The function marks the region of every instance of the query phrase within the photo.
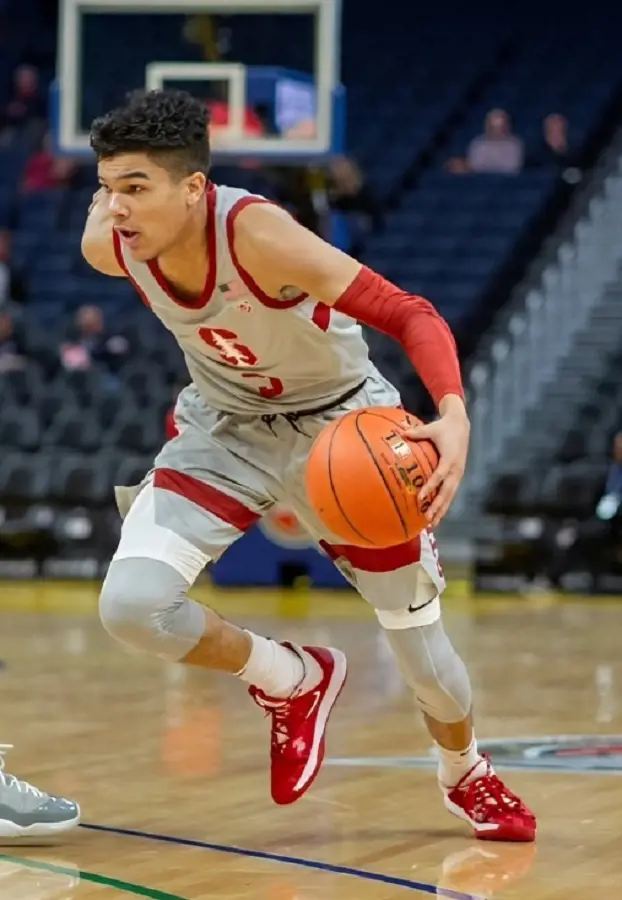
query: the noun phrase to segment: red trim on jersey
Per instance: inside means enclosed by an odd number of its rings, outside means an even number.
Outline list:
[[[216,187],[210,184],[205,192],[206,202],[206,227],[207,249],[208,270],[204,287],[201,296],[192,300],[185,300],[176,296],[160,269],[157,258],[148,261],[147,264],[151,273],[160,287],[172,301],[181,307],[188,309],[200,309],[207,305],[214,291],[217,273],[215,212],[216,200]]]
[[[447,394],[455,394],[465,399],[456,344],[449,326],[429,301],[422,297],[406,293],[364,265],[350,285],[334,304],[335,309],[393,338],[401,344],[418,374],[437,405]]]
[[[130,282],[147,308],[151,309],[151,305],[146,294],[131,274],[124,259],[121,241],[116,229],[113,228],[112,233],[113,244],[116,260]]]
[[[236,499],[205,483],[187,474],[165,468],[155,469],[153,483],[155,488],[169,491],[178,495],[201,507],[226,523],[233,526],[241,531],[247,531],[262,517],[246,507]]]
[[[271,297],[264,292],[255,281],[249,272],[241,266],[236,253],[234,244],[235,236],[234,227],[236,218],[242,210],[248,206],[256,203],[278,205],[269,200],[259,197],[249,196],[242,198],[235,203],[228,213],[226,223],[226,229],[229,251],[235,267],[243,282],[250,292],[265,306],[276,309],[287,309],[298,305],[308,298],[308,294],[302,293],[292,300],[283,300]]]
[[[386,573],[395,571],[420,562],[421,558],[421,538],[417,536],[409,541],[398,545],[386,548],[367,548],[350,545],[334,545],[320,540],[320,544],[330,558],[334,561],[340,557],[345,558],[356,570],[373,573]]]
[[[330,325],[331,311],[331,307],[319,301],[314,308],[312,316],[312,321],[321,331],[327,332]]]

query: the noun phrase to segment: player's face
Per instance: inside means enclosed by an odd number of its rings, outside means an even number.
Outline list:
[[[144,153],[128,153],[101,160],[98,165],[99,178],[108,195],[113,224],[121,239],[135,259],[143,261],[157,257],[171,248],[184,234],[205,190],[206,178],[201,172],[179,180],[165,168],[159,165]]]

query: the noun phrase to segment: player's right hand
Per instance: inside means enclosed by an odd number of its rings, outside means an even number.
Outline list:
[[[426,514],[432,527],[436,527],[445,516],[457,492],[465,470],[469,444],[470,426],[467,414],[462,404],[444,409],[439,420],[429,424],[417,426],[405,433],[410,440],[429,440],[434,443],[439,453],[439,464],[420,492],[419,499],[423,500],[427,496],[436,496]]]

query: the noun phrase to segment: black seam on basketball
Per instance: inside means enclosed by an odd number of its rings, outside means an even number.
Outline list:
[[[360,437],[368,451],[369,456],[373,463],[384,484],[388,494],[393,504],[404,533],[405,540],[409,540],[409,535],[407,527],[398,505],[393,495],[388,482],[382,470],[374,456],[372,450],[359,425],[359,418],[370,413],[364,412],[360,412],[355,417],[355,426]]]
[[[396,421],[391,417],[385,414],[381,413],[376,410],[372,408],[372,409],[365,410],[365,414],[375,417],[381,418],[386,421],[390,422],[394,427],[398,427]],[[404,417],[408,418],[408,414],[404,413]]]
[[[420,448],[422,452],[430,466],[432,475],[437,465],[437,460],[431,460],[427,448],[425,440],[419,442],[415,442]]]
[[[331,435],[328,447],[328,473],[331,490],[336,503],[344,519],[350,527],[360,538],[369,543],[374,543],[365,535],[353,524],[343,508],[341,501],[336,490],[332,475],[332,457],[331,450],[333,441],[340,426],[345,420],[344,416],[335,427]]]
[[[365,414],[371,416],[375,417],[380,418],[392,424],[394,428],[398,427],[394,419],[388,416],[378,412],[372,409],[368,410],[365,410]]]

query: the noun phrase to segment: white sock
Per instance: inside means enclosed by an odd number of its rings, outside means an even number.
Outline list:
[[[252,640],[252,648],[247,664],[238,675],[242,680],[258,688],[269,698],[288,698],[297,690],[301,693],[305,693],[320,683],[324,674],[319,664],[310,654],[301,649],[299,655],[276,641],[248,632]]]
[[[488,763],[478,754],[477,741],[473,735],[470,745],[465,750],[459,751],[449,750],[437,744],[437,748],[439,756],[438,775],[438,780],[444,788],[450,788],[456,786],[468,773],[470,781],[477,779],[486,773]]]

